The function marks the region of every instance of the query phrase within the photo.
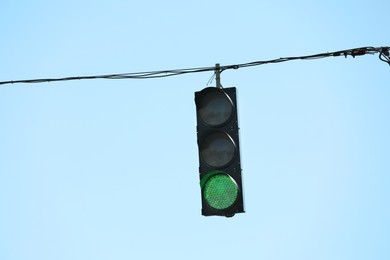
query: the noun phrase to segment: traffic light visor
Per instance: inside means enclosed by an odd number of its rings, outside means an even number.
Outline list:
[[[201,119],[204,123],[208,125],[213,127],[222,125],[227,123],[230,119],[232,115],[234,109],[233,104],[229,97],[222,90],[215,89],[214,91],[210,91],[201,97],[198,108],[198,112]]]

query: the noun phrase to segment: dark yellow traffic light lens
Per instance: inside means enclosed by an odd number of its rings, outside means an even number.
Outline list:
[[[238,189],[237,185],[231,177],[225,174],[216,174],[208,179],[204,186],[204,197],[207,203],[213,208],[220,210],[226,209],[233,205],[237,199],[238,193]]]
[[[230,99],[224,92],[220,91],[214,91],[204,96],[201,101],[199,105],[198,112],[200,117],[204,123],[210,126],[219,126],[224,124],[228,122],[232,115],[233,111],[233,105]]]
[[[203,159],[209,166],[219,168],[227,165],[231,162],[235,155],[236,151],[236,147],[231,137],[223,132],[216,132],[211,134],[204,138],[200,145],[200,154]]]

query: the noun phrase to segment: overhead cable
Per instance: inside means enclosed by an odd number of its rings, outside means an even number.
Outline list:
[[[215,71],[215,67],[200,67],[198,68],[192,68],[167,70],[140,72],[136,72],[117,74],[98,75],[90,76],[77,76],[58,78],[46,78],[22,80],[0,81],[0,85],[22,83],[37,83],[61,81],[81,80],[92,79],[144,79],[159,78],[175,76],[186,74]],[[324,58],[329,57],[336,57],[343,56],[346,58],[350,56],[354,57],[369,54],[374,54],[379,53],[379,59],[389,64],[390,66],[390,46],[385,47],[364,47],[317,54],[304,56],[288,57],[273,59],[271,60],[257,61],[239,64],[220,66],[219,68],[221,72],[225,70],[233,69],[237,69],[257,66],[274,63],[278,63],[295,60],[307,60]]]

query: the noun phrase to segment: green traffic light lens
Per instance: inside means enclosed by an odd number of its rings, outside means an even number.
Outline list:
[[[204,191],[204,197],[208,204],[213,208],[220,210],[226,209],[233,205],[237,199],[238,193],[238,187],[234,180],[229,176],[221,172],[213,175],[207,179],[203,187]]]

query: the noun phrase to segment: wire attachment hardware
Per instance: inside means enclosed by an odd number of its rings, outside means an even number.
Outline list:
[[[379,59],[382,61],[386,62],[390,67],[390,52],[389,54],[390,47],[382,47],[382,48],[379,55]]]

